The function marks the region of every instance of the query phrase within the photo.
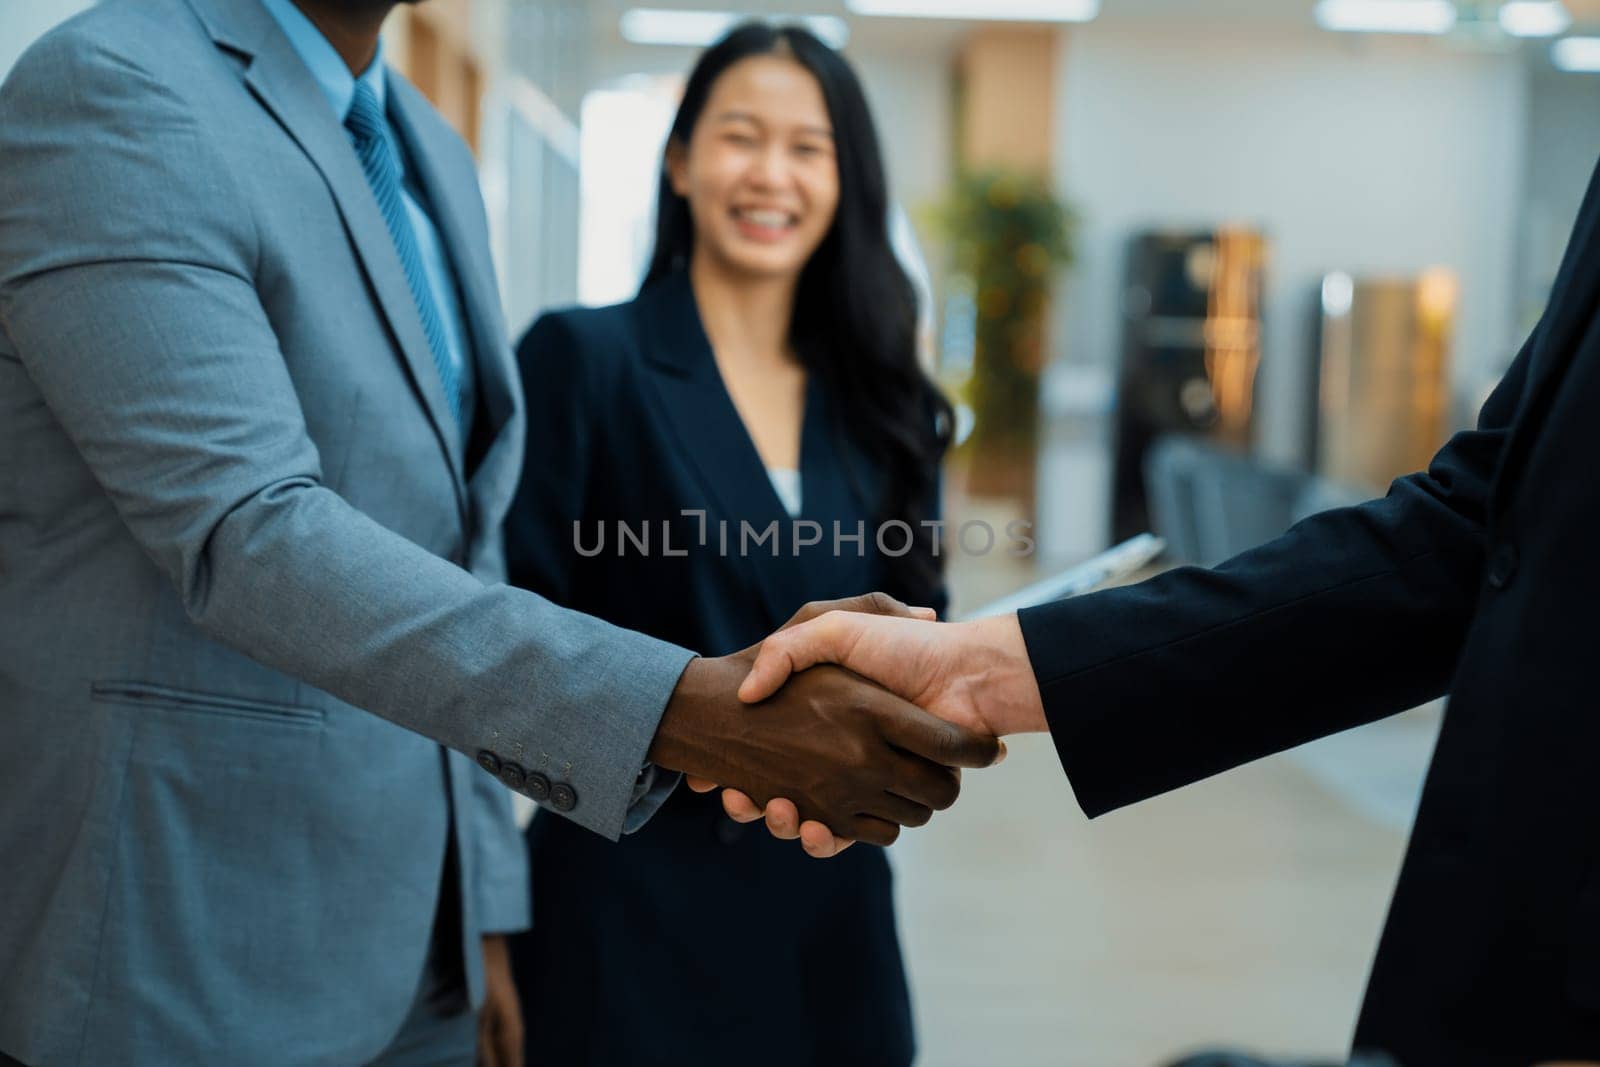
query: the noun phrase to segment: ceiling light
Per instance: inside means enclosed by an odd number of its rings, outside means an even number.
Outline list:
[[[736,25],[751,19],[735,12],[639,8],[625,11],[620,20],[620,32],[624,39],[634,44],[704,47],[717,41]],[[771,24],[799,23],[832,48],[842,48],[848,41],[849,31],[845,20],[832,16],[803,16],[765,15],[760,20]]]
[[[1570,37],[1553,43],[1551,51],[1552,60],[1559,69],[1570,72],[1600,72],[1600,37]]]
[[[847,0],[847,6],[853,13],[871,16],[904,17],[996,21],[1077,22],[1089,21],[1098,14],[1101,0]]]
[[[1322,303],[1324,314],[1331,318],[1341,317],[1349,313],[1353,304],[1354,284],[1352,277],[1345,272],[1334,272],[1325,276],[1322,283]]]
[[[1565,32],[1572,24],[1572,17],[1560,0],[1511,0],[1500,7],[1498,18],[1501,27],[1507,34],[1518,37],[1555,37]]]
[[[1328,30],[1350,32],[1440,34],[1448,33],[1455,25],[1457,14],[1455,7],[1449,0],[1320,0],[1315,9],[1314,16],[1318,25]]]

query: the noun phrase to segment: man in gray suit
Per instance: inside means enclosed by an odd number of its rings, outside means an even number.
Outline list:
[[[0,1051],[29,1064],[471,1062],[475,1005],[486,993],[481,939],[527,923],[524,866],[505,785],[613,839],[648,817],[684,770],[764,798],[782,795],[842,832],[883,843],[955,799],[953,766],[991,763],[996,742],[948,726],[841,671],[809,672],[753,713],[734,696],[751,654],[712,660],[575,614],[503,584],[499,529],[517,479],[524,433],[471,156],[416,92],[375,58],[388,0],[112,0],[59,28],[28,51],[0,91],[0,945]],[[515,1009],[494,998],[489,1055],[514,1046]]]

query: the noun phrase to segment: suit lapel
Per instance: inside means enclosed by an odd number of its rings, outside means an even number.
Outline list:
[[[471,235],[481,232],[482,205],[475,173],[454,174],[443,165],[461,151],[454,134],[417,90],[401,77],[390,74],[389,93],[391,120],[403,143],[459,286],[462,312],[470,346],[467,362],[476,382],[478,403],[473,430],[474,451],[466,457],[467,494],[473,521],[473,558],[477,558],[495,537],[515,493],[523,459],[523,436],[515,430],[519,385],[505,331],[497,288],[481,237],[476,243]]]
[[[1596,167],[1582,205],[1574,231],[1560,267],[1530,363],[1527,390],[1497,474],[1491,511],[1498,514],[1511,501],[1516,478],[1534,447],[1554,393],[1575,355],[1594,341],[1592,329],[1598,320],[1596,303],[1600,293],[1600,164]]]
[[[499,309],[499,295],[492,276],[487,276],[469,236],[477,229],[470,221],[482,216],[481,200],[475,177],[468,183],[448,178],[438,164],[456,149],[452,133],[418,91],[399,75],[391,75],[389,82],[391,118],[408,149],[408,163],[416,169],[418,182],[428,199],[431,214],[462,291],[462,306],[473,348],[473,360],[484,413],[489,417],[491,434],[497,434],[513,414],[515,403],[511,383],[515,375]]]
[[[830,391],[815,372],[809,375],[801,454],[801,472],[804,489],[802,515],[822,525],[824,542],[810,550],[810,559],[778,576],[791,584],[785,591],[785,601],[791,607],[777,623],[781,624],[798,605],[823,596],[846,596],[866,592],[875,585],[878,562],[873,504],[878,490],[877,474],[868,457],[844,433],[830,399]],[[901,541],[899,533],[889,532],[885,543],[897,547]],[[859,543],[843,540],[860,532],[864,539]],[[841,535],[836,548],[834,540],[835,523]]]
[[[188,0],[219,46],[250,56],[244,83],[307,155],[326,181],[380,308],[394,336],[434,432],[454,474],[459,507],[466,509],[462,446],[455,418],[449,411],[437,369],[392,238],[344,128],[290,43],[257,0]]]
[[[702,325],[686,273],[680,272],[649,287],[634,304],[642,345],[665,416],[715,512],[709,521],[724,518],[728,524],[728,552],[747,573],[758,588],[772,626],[780,624],[797,608],[786,572],[798,564],[791,551],[790,519],[776,493],[716,367],[714,356]],[[758,534],[775,521],[778,525],[779,554],[774,558],[769,547],[751,547],[748,556],[739,558],[741,521]],[[715,533],[708,533],[708,547],[719,543]]]

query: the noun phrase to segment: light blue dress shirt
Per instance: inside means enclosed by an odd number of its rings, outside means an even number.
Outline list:
[[[463,444],[474,412],[475,385],[457,280],[435,224],[423,206],[424,197],[412,178],[403,142],[390,127],[389,133],[402,174],[402,200],[416,240],[426,278],[440,314],[448,360],[454,365],[460,386]],[[355,92],[356,79],[336,50],[291,0],[261,0],[318,84],[341,124],[349,111]],[[387,74],[381,42],[377,53],[360,78],[373,92],[381,110],[386,107]]]

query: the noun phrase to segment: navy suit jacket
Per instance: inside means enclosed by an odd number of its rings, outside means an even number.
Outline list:
[[[510,581],[568,606],[588,605],[609,621],[715,656],[737,651],[766,637],[807,601],[854,595],[877,588],[944,610],[944,590],[930,596],[895,587],[875,544],[872,504],[881,488],[880,471],[839,425],[825,385],[814,374],[808,384],[801,445],[802,508],[798,521],[817,523],[796,533],[720,377],[685,274],[666,277],[629,303],[600,309],[573,309],[541,316],[519,345],[518,361],[530,402],[528,464],[506,528]],[[755,542],[775,522],[777,539]],[[640,530],[649,530],[648,551],[639,547]],[[885,542],[898,549],[900,534],[890,531]],[[661,523],[671,523],[670,538],[664,542]],[[815,535],[821,542],[796,548]]]
[[[1600,484],[1594,472],[1600,449],[1600,174],[1596,172],[1543,318],[1471,429],[1452,438],[1425,471],[1400,479],[1382,500],[1314,516],[1276,540],[1211,570],[1181,569],[1153,581],[1023,612],[1021,622],[1059,754],[1081,805],[1096,815],[1258,757],[1449,694],[1448,709],[1357,1029],[1356,1045],[1387,1050],[1408,1067],[1600,1059],[1600,699],[1592,666],[1600,590]]]

